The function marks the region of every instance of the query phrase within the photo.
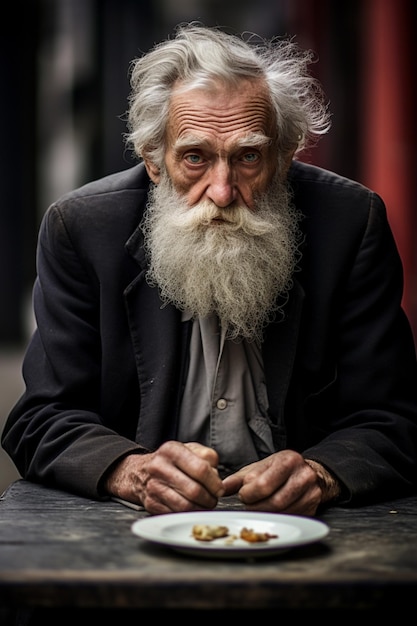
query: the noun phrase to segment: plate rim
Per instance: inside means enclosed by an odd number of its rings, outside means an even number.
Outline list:
[[[281,513],[250,511],[197,511],[170,513],[155,515],[150,514],[134,521],[131,525],[131,532],[140,539],[161,545],[183,552],[192,552],[200,554],[243,554],[247,555],[264,553],[281,552],[297,547],[306,545],[323,540],[329,534],[330,529],[326,522],[313,517]],[[167,526],[171,520],[180,523],[188,517],[190,523],[209,523],[208,518],[219,518],[240,519],[266,521],[296,526],[299,531],[301,526],[306,526],[314,528],[315,532],[306,537],[302,528],[300,536],[294,539],[285,541],[279,544],[269,542],[264,544],[256,543],[245,546],[233,544],[207,543],[201,542],[195,545],[180,539],[162,537],[155,530],[155,523],[161,532]],[[147,532],[147,526],[154,525],[153,532]]]

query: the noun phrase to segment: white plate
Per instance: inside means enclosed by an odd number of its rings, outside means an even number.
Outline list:
[[[323,539],[329,533],[329,527],[324,523],[313,518],[283,514],[237,511],[207,511],[205,512],[191,512],[167,514],[151,516],[135,521],[131,528],[133,533],[142,539],[171,548],[179,552],[207,557],[236,558],[248,558],[274,555],[295,547],[306,545]],[[225,537],[206,542],[196,540],[192,535],[192,529],[195,524],[226,526],[229,530],[229,534],[238,537],[232,540]],[[249,528],[256,532],[267,533],[277,535],[277,538],[271,538],[265,542],[250,543],[239,538],[240,531],[244,527]]]

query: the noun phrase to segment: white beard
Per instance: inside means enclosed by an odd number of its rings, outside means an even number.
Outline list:
[[[221,209],[211,202],[205,201],[190,208],[175,190],[165,173],[159,185],[151,187],[148,206],[142,224],[150,266],[147,275],[148,284],[158,287],[163,304],[171,303],[181,310],[189,311],[193,317],[204,317],[215,312],[229,339],[243,338],[261,341],[264,327],[282,308],[292,284],[292,276],[299,258],[298,246],[299,240],[298,215],[291,205],[288,191],[285,185],[275,181],[265,195],[257,201],[255,212],[243,207]],[[226,221],[218,223],[211,221],[217,217]]]

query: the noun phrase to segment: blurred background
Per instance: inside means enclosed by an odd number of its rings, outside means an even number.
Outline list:
[[[374,189],[384,198],[404,267],[405,292],[403,304],[417,338],[417,206],[412,188],[416,175],[416,82],[415,49],[417,20],[415,0],[216,0],[33,0],[8,4],[8,18],[0,21],[1,98],[0,105],[0,432],[8,413],[22,391],[21,364],[25,347],[33,327],[30,295],[35,274],[35,248],[39,223],[48,205],[60,195],[92,179],[129,167],[133,162],[123,143],[129,84],[128,74],[130,61],[171,33],[178,22],[196,20],[237,32],[250,31],[265,37],[288,36],[315,52],[316,60],[311,69],[325,89],[333,116],[332,132],[302,159],[356,179]],[[0,450],[0,492],[19,475],[6,454]]]

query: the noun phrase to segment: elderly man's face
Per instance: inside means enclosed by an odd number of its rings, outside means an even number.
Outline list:
[[[261,83],[242,82],[239,92],[221,86],[214,90],[175,91],[171,101],[165,158],[161,172],[152,162],[145,160],[148,173],[155,184],[149,189],[147,209],[141,224],[149,263],[147,279],[152,286],[158,285],[162,301],[187,311],[195,318],[216,313],[228,338],[261,339],[265,323],[276,314],[285,298],[280,301],[278,295],[284,296],[290,287],[297,256],[298,216],[292,207],[285,178],[286,172],[285,164],[279,165],[276,151],[274,119],[265,89]]]
[[[277,163],[273,138],[274,130],[272,111],[265,87],[260,83],[243,81],[239,91],[220,85],[214,91],[196,90],[182,92],[177,89],[172,96],[168,126],[165,164],[168,175],[176,191],[186,199],[187,204],[191,207],[202,201],[209,200],[222,209],[242,205],[253,211],[256,207],[254,197],[266,191],[276,171]],[[147,167],[154,182],[159,183],[159,172]]]

